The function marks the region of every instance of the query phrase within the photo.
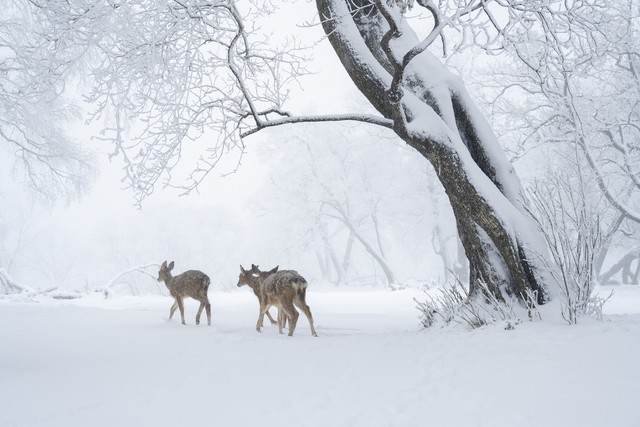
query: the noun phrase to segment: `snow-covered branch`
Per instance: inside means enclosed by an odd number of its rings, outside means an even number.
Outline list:
[[[157,276],[149,272],[148,270],[150,267],[159,268],[160,264],[156,263],[147,263],[149,264],[138,265],[124,270],[119,273],[110,280],[103,286],[96,289],[95,290],[103,293],[107,298],[113,290],[114,286],[118,285],[123,277],[125,277],[134,272],[137,272],[149,277],[158,288],[160,290],[164,289],[158,285]]]
[[[298,123],[329,122],[354,121],[377,125],[388,128],[392,128],[393,124],[391,120],[382,117],[371,115],[345,114],[335,114],[337,115],[315,116],[291,116],[278,119],[273,119],[260,122],[259,126],[253,128],[243,132],[240,134],[241,138],[247,137],[265,128]]]
[[[82,48],[73,47],[60,56],[51,53],[59,43],[47,22],[40,20],[38,3],[17,0],[4,3],[0,23],[0,142],[13,157],[14,170],[27,188],[49,199],[59,196],[74,198],[83,192],[92,179],[94,167],[89,155],[64,128],[78,117],[76,110],[64,96],[68,78],[72,75],[72,64],[82,56]]]

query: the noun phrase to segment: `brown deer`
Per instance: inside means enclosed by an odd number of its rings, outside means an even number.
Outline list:
[[[279,266],[277,266],[271,270],[262,272],[257,265],[252,264],[251,272],[254,276],[258,278],[258,292],[260,292],[260,284],[268,277],[278,271]],[[283,310],[279,308],[277,309],[278,315],[278,321],[279,333],[282,334],[282,330],[286,327],[288,319]],[[272,324],[275,324],[268,310],[266,313],[270,320]]]
[[[200,305],[196,317],[196,324],[200,324],[200,317],[204,307],[206,310],[208,325],[211,325],[211,306],[209,302],[207,294],[210,283],[209,277],[201,271],[195,270],[189,270],[174,277],[171,273],[174,267],[174,260],[168,266],[166,259],[161,266],[159,271],[158,282],[164,282],[175,301],[170,310],[169,320],[171,320],[176,308],[180,308],[181,320],[183,325],[185,325],[184,308],[184,297],[190,297],[200,302]]]
[[[245,270],[240,264],[240,271],[239,280],[236,286],[241,287],[245,285],[250,287],[258,299],[261,308],[263,298],[260,289],[260,281],[258,275],[253,275],[251,271]],[[266,278],[270,274],[274,273],[279,269],[276,267],[272,270],[267,272],[263,272],[264,278]],[[277,323],[272,317],[268,310],[266,314],[270,321],[272,325]]]
[[[276,271],[271,274],[266,274],[258,269],[256,265],[252,265],[252,272],[258,276],[262,297],[260,313],[255,329],[259,332],[263,321],[264,315],[270,306],[275,305],[280,311],[279,316],[279,332],[282,333],[282,328],[284,327],[285,319],[289,321],[289,331],[288,336],[292,336],[296,327],[299,314],[295,307],[296,306],[302,310],[306,316],[309,322],[312,336],[318,337],[314,327],[313,318],[310,309],[305,300],[306,296],[307,282],[298,272],[291,270],[284,270]]]

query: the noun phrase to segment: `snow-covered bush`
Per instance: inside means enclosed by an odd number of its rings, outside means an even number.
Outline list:
[[[600,201],[590,196],[583,176],[570,178],[567,174],[556,173],[543,180],[538,180],[528,189],[531,205],[527,208],[541,227],[549,248],[550,256],[541,255],[540,259],[547,269],[553,279],[558,285],[563,317],[569,324],[576,324],[580,316],[597,311],[601,312],[601,306],[606,300],[596,303],[591,296],[596,281],[595,262],[602,243],[601,222],[602,210]]]
[[[521,322],[515,311],[517,303],[513,300],[499,301],[488,289],[470,297],[467,287],[457,280],[451,284],[448,284],[438,289],[439,295],[433,295],[425,291],[426,299],[421,301],[415,298],[416,307],[420,313],[420,321],[423,328],[429,328],[437,324],[444,326],[454,323],[467,325],[472,330],[483,326],[500,322],[505,322],[505,329],[513,329],[516,324]],[[536,297],[534,295],[530,295],[526,298]],[[534,305],[535,301],[526,305]]]
[[[536,320],[541,320],[541,315],[538,310],[538,298],[537,291],[527,290],[526,294],[523,298],[524,303],[527,310],[527,316],[530,321]]]
[[[586,306],[586,314],[596,318],[597,320],[602,321],[603,317],[603,307],[606,302],[614,295],[614,291],[612,290],[607,297],[602,297],[597,294],[591,297],[588,302]]]

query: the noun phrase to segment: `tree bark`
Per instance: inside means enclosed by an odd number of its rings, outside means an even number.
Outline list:
[[[519,201],[521,186],[518,178],[499,145],[489,126],[470,99],[461,82],[443,67],[439,60],[426,51],[415,57],[402,82],[402,93],[399,100],[396,93],[391,93],[394,65],[389,59],[383,44],[414,47],[419,41],[406,22],[394,32],[389,32],[389,26],[378,8],[366,0],[315,0],[323,27],[337,55],[356,86],[384,117],[393,120],[395,133],[409,145],[431,162],[452,206],[461,240],[469,263],[470,296],[475,296],[485,288],[498,298],[503,299],[502,291],[523,299],[527,289],[536,290],[541,305],[549,298],[541,269],[536,268],[536,257],[546,256],[541,232],[526,214]],[[403,58],[398,57],[395,62],[401,63]]]

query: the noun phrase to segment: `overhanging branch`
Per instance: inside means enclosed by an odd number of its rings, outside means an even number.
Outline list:
[[[240,137],[244,138],[256,133],[265,128],[298,123],[328,122],[355,121],[367,123],[393,129],[393,121],[379,116],[370,115],[346,114],[342,114],[340,115],[316,116],[308,116],[286,117],[259,123],[259,125],[244,132],[240,133]]]

